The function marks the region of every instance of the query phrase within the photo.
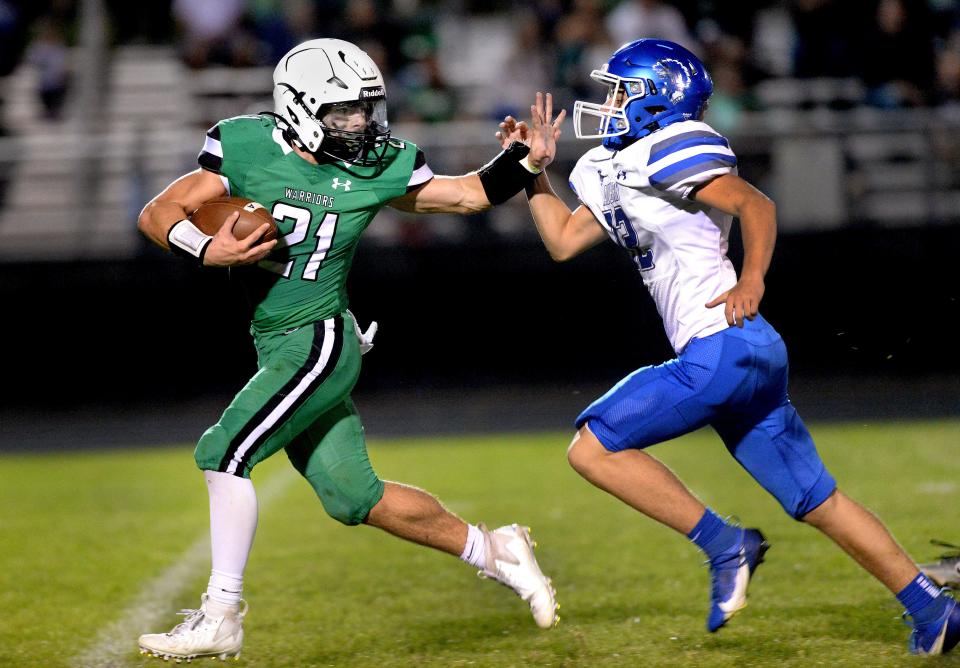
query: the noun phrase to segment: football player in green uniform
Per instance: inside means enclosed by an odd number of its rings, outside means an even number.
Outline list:
[[[258,509],[250,474],[255,465],[281,449],[315,490],[328,514],[346,525],[365,523],[402,538],[458,556],[486,576],[509,586],[528,603],[538,626],[549,629],[557,620],[554,589],[536,562],[527,528],[514,523],[494,530],[463,522],[422,489],[378,479],[368,459],[361,422],[349,395],[359,375],[361,350],[372,345],[373,328],[364,333],[349,313],[345,282],[360,235],[381,208],[388,205],[408,212],[478,212],[505,201],[524,188],[554,158],[552,149],[533,150],[516,143],[476,172],[457,177],[434,176],[417,146],[391,136],[388,129],[383,78],[370,57],[352,44],[331,38],[304,42],[284,56],[274,71],[274,113],[225,119],[209,130],[199,158],[200,168],[176,180],[145,206],[138,228],[154,242],[191,261],[208,266],[230,266],[254,305],[252,328],[260,368],[196,445],[195,460],[205,476],[210,499],[212,572],[199,608],[168,633],[141,635],[140,651],[163,658],[232,657],[240,654],[246,605],[241,599],[243,575],[256,528]],[[186,217],[204,202],[229,194],[255,200],[270,209],[279,226],[279,239],[261,242],[267,225],[239,241],[233,235],[234,213],[214,236],[201,232]]]

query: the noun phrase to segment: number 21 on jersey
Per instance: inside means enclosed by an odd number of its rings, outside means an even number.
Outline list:
[[[616,206],[611,209],[603,210],[604,217],[608,225],[616,234],[617,243],[622,247],[627,250],[638,267],[640,271],[647,271],[655,268],[653,253],[650,248],[641,248],[636,232],[631,223],[620,206]]]
[[[305,241],[309,230],[312,214],[310,210],[280,202],[276,202],[271,214],[279,223],[288,218],[295,223],[292,231],[282,236],[275,249],[289,249]],[[327,212],[314,235],[317,239],[316,247],[305,263],[300,278],[314,282],[333,241],[339,214],[334,212]],[[269,260],[263,260],[258,263],[259,267],[288,278],[292,275],[296,257],[284,262]]]

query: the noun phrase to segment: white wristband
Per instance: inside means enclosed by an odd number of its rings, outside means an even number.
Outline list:
[[[529,161],[529,154],[523,157],[519,162],[522,166],[528,171],[533,174],[540,174],[543,170],[532,165]]]
[[[175,253],[195,258],[202,264],[204,254],[206,249],[213,237],[203,232],[187,219],[183,219],[171,227],[166,238],[171,251]]]

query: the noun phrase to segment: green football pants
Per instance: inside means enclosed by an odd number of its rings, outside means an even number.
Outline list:
[[[196,462],[201,469],[219,471],[247,478],[255,465],[283,448],[294,466],[313,486],[329,515],[346,524],[359,524],[383,495],[384,485],[373,470],[367,454],[362,424],[350,396],[360,371],[360,351],[349,316],[337,316],[287,332],[256,334],[255,341],[258,353],[259,370],[235,397],[218,422],[203,434],[195,451]]]

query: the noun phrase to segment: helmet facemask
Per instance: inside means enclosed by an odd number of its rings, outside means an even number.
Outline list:
[[[377,166],[382,160],[390,137],[385,99],[332,103],[321,106],[317,114],[324,136],[317,151],[335,160],[361,166]]]
[[[656,90],[652,81],[643,79],[625,79],[602,70],[594,70],[591,74],[591,79],[605,85],[608,91],[604,104],[576,101],[574,107],[574,130],[577,138],[601,138],[622,136],[630,131],[631,126],[626,110],[631,101],[643,99],[652,90]]]
[[[360,166],[378,166],[382,160],[390,137],[385,97],[373,100],[335,102],[321,105],[314,113],[304,101],[305,93],[293,91],[291,87],[286,112],[282,118],[290,124],[291,136],[298,147],[318,157],[322,156]],[[303,134],[312,135],[312,140],[306,142]]]

